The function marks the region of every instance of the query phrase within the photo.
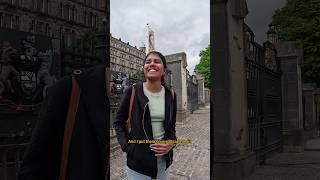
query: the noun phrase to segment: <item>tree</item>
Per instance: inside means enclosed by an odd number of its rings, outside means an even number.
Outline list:
[[[200,60],[199,64],[196,65],[195,69],[196,73],[202,75],[205,79],[204,85],[206,88],[210,88],[210,81],[211,77],[210,72],[210,45],[209,43],[208,47],[200,51],[199,57],[200,55]]]
[[[130,82],[131,80],[130,84],[133,84],[138,82],[139,81],[144,81],[144,77],[143,70],[139,70],[135,72],[131,77]]]
[[[320,86],[320,21],[320,0],[287,0],[287,4],[281,9],[276,10],[273,16],[273,22],[280,26],[279,32],[279,36],[280,40],[289,41],[294,41],[301,40],[303,43],[304,50],[303,48],[304,62],[302,68],[302,77],[305,82],[310,82],[317,83],[318,87]]]

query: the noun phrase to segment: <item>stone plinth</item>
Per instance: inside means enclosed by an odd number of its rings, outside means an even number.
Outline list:
[[[228,0],[230,1],[215,0],[213,4],[213,18],[211,18],[213,23],[213,42],[214,46],[212,56],[214,60],[211,64],[213,75],[213,100],[214,146],[214,164],[213,169],[214,179],[221,180],[232,180],[230,179],[242,180],[253,172],[256,164],[256,158],[255,154],[247,150],[248,144],[247,140],[248,134],[247,104],[246,77],[246,72],[244,54],[244,18],[247,11],[246,6],[242,6],[245,1]]]
[[[283,100],[282,104],[283,120],[283,128],[284,142],[283,147],[284,151],[295,152],[299,152],[303,150],[305,135],[304,136],[303,123],[302,89],[301,72],[301,66],[303,62],[303,47],[301,42],[291,41],[281,42],[276,43],[277,55],[280,61],[281,69],[283,73],[282,86],[282,94]]]
[[[187,63],[186,54],[183,52],[179,53],[178,53],[165,56],[165,57],[167,61],[167,67],[171,72],[171,82],[173,90],[176,92],[177,98],[177,112],[176,121],[181,122],[185,120],[187,116],[187,69],[186,71]]]

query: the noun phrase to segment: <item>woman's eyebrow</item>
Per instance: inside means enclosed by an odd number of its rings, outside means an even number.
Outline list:
[[[157,58],[156,58],[154,59],[149,59],[145,60],[147,61],[150,60],[148,61],[153,60],[162,60]]]

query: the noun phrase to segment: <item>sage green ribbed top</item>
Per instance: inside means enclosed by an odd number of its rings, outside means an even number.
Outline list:
[[[152,128],[153,136],[154,139],[163,139],[165,131],[164,128],[165,108],[165,90],[163,86],[162,87],[161,91],[157,93],[154,93],[150,91],[144,86],[143,87],[144,93],[148,98],[149,99],[148,106],[150,111]]]

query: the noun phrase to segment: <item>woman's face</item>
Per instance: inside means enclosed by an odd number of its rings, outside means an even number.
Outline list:
[[[165,71],[163,63],[160,57],[156,54],[150,54],[145,61],[144,66],[144,73],[145,77],[149,80],[161,80],[161,78],[165,73]]]

